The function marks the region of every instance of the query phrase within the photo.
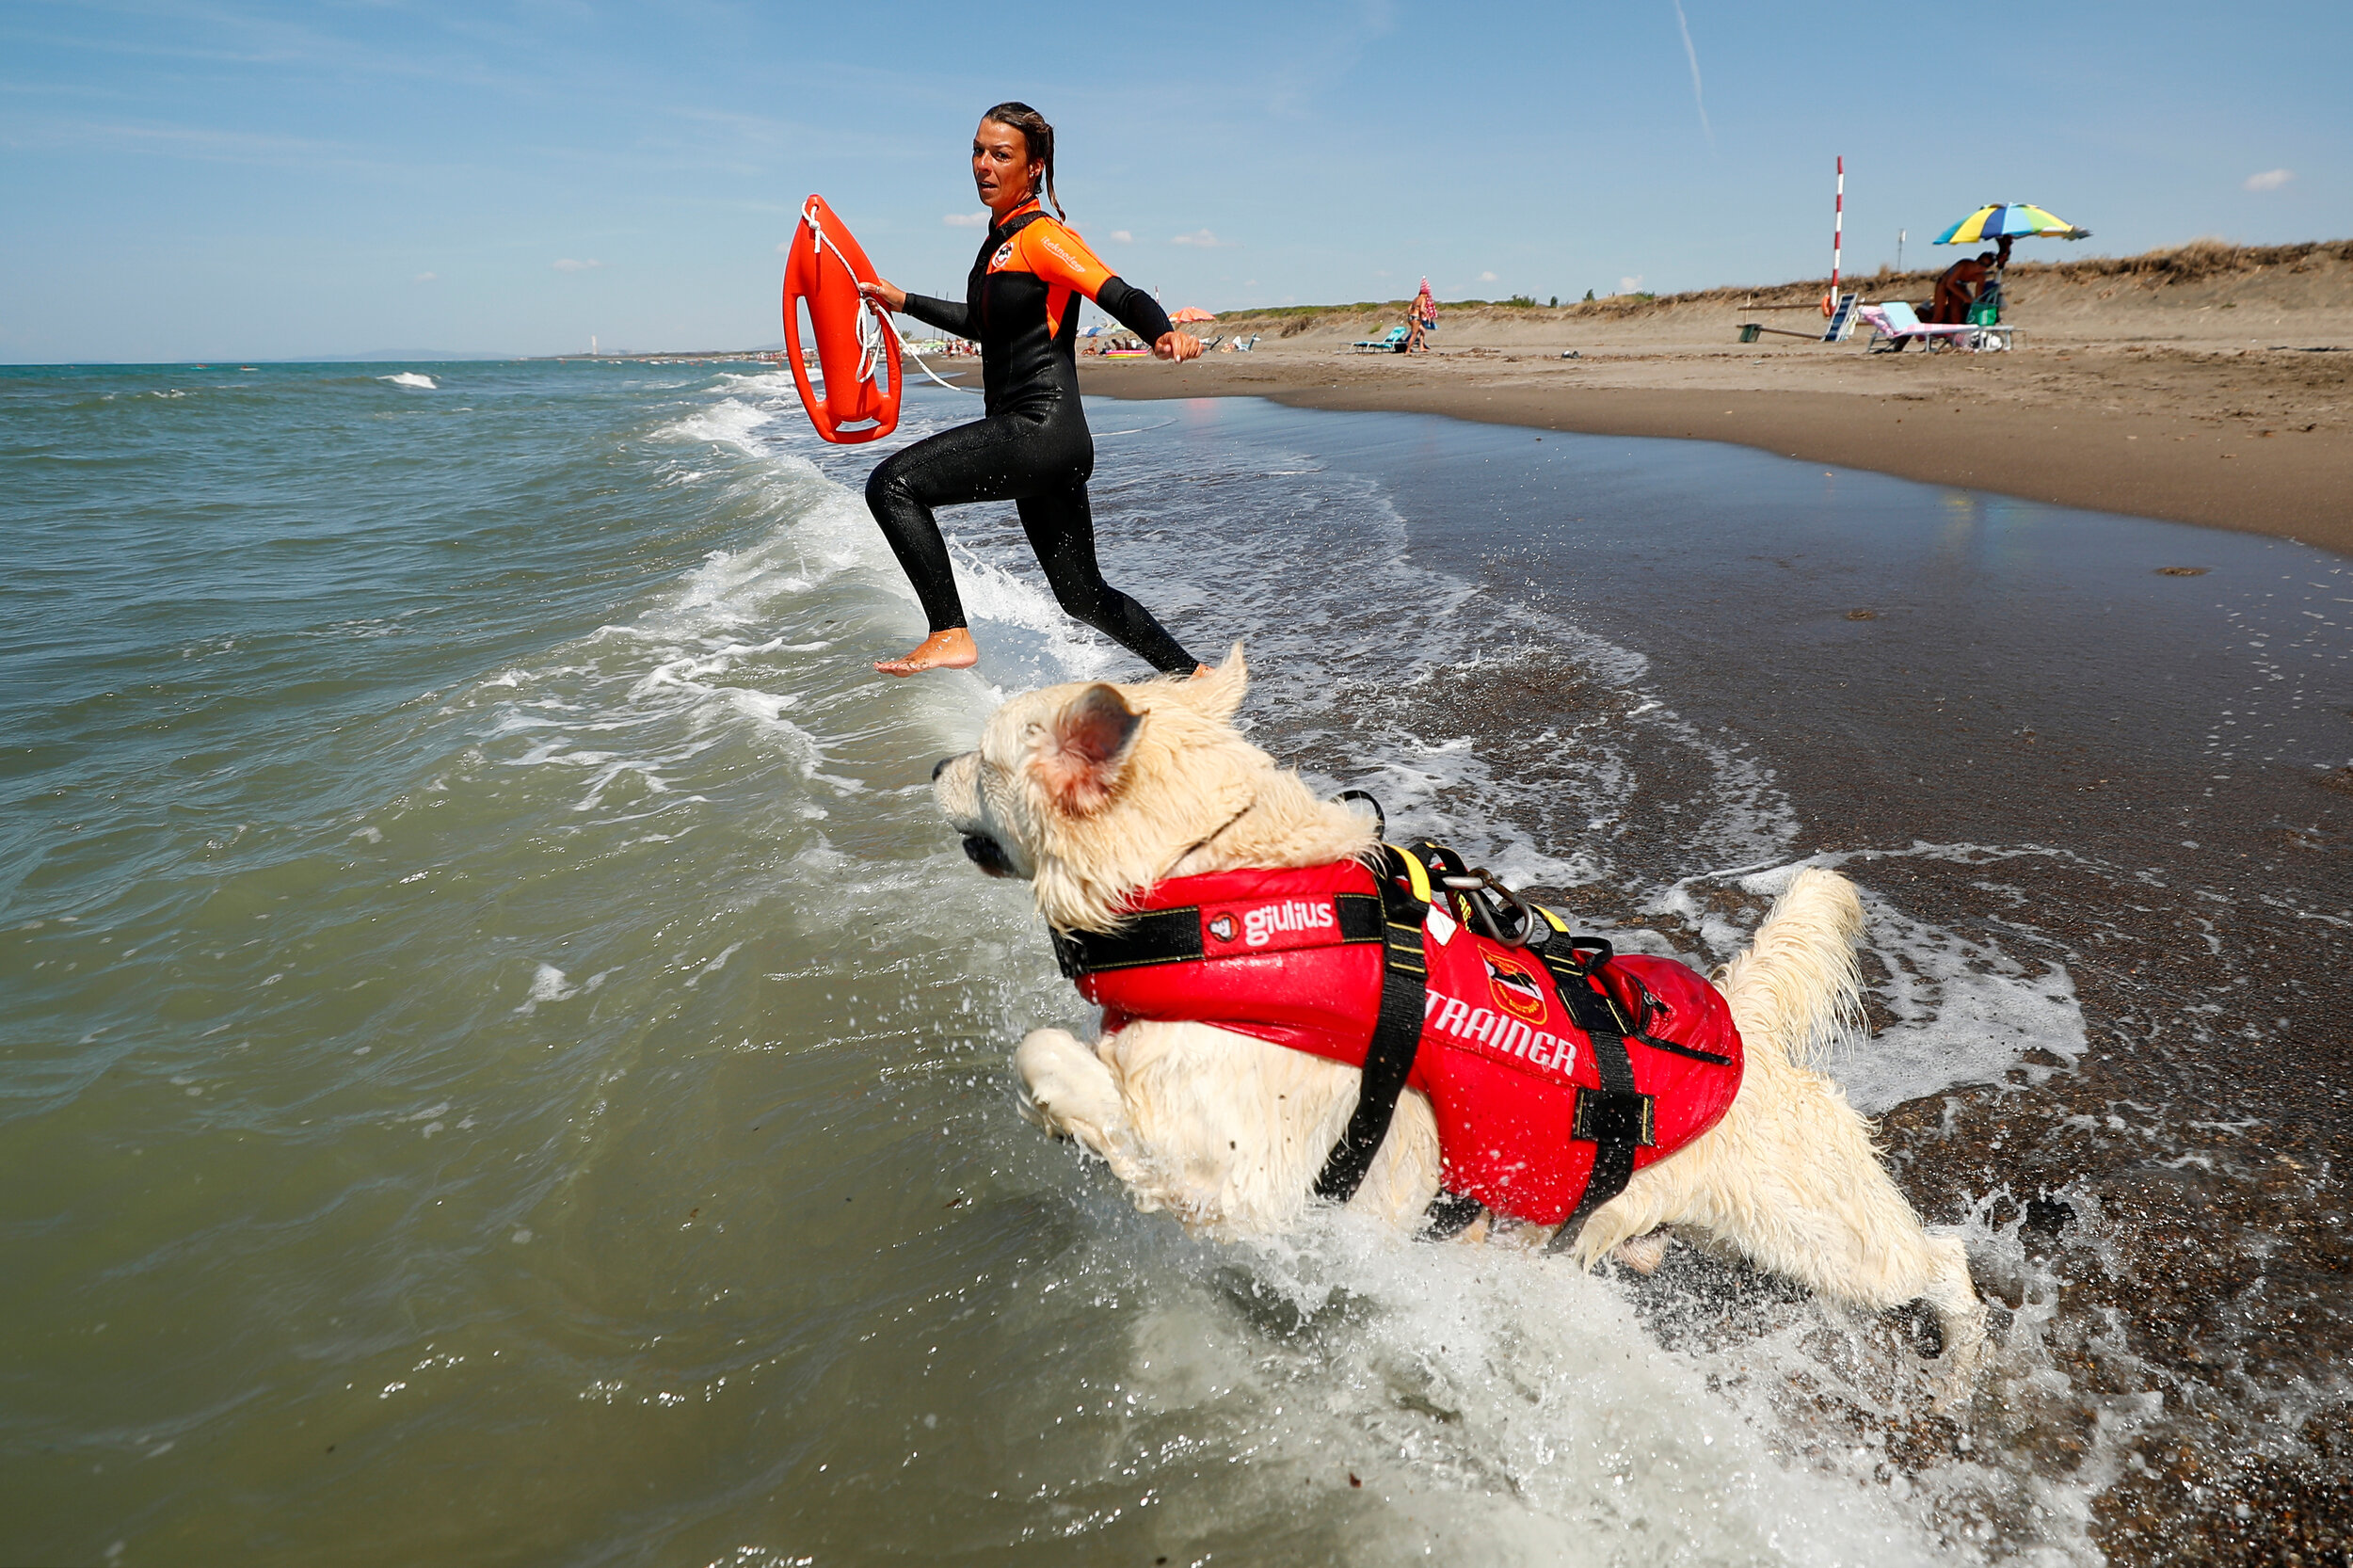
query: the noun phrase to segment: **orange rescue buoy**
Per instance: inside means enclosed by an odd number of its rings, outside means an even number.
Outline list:
[[[782,317],[787,355],[802,400],[820,437],[841,445],[870,441],[892,432],[900,415],[900,365],[896,334],[878,308],[870,305],[859,296],[857,284],[875,280],[876,273],[846,227],[818,195],[808,197],[787,255],[782,292]],[[799,304],[807,305],[823,387],[822,394],[812,384],[801,337]]]

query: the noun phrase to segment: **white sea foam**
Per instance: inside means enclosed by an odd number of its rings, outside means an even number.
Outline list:
[[[438,390],[436,381],[429,376],[419,373],[397,373],[376,377],[379,380],[395,386],[417,390]]]
[[[1977,1399],[1959,1413],[1961,1441],[1942,1458],[1901,1451],[1937,1391],[1909,1349],[1871,1320],[1783,1294],[1712,1299],[1673,1282],[1693,1255],[1650,1282],[1580,1274],[1561,1261],[1507,1246],[1432,1248],[1326,1210],[1283,1241],[1225,1248],[1185,1240],[1159,1220],[1093,1206],[1094,1255],[1060,1277],[1095,1301],[1134,1292],[1123,1366],[1095,1367],[1083,1388],[1122,1414],[1108,1464],[1095,1433],[1043,1444],[1032,1469],[1075,1535],[1105,1528],[1118,1518],[1065,1503],[1098,1470],[1115,1470],[1161,1502],[1176,1539],[1327,1523],[1336,1560],[1370,1562],[1669,1560],[1830,1563],[1982,1561],[2098,1562],[2088,1506],[2163,1406],[2148,1372],[2119,1341],[2067,1342],[2053,1322],[2067,1282],[2103,1271],[2108,1231],[2094,1196],[2069,1192],[2080,1218],[2059,1256],[2029,1253],[2016,1208],[1998,1224],[1989,1197],[1961,1227],[1974,1259],[2013,1307]],[[2099,1368],[2113,1394],[2077,1394],[2058,1352]],[[1326,1512],[1320,1505],[1345,1474],[1365,1506]],[[1072,1160],[1074,1184],[1104,1180]],[[1042,1313],[1037,1332],[1059,1333],[1063,1320]]]
[[[658,439],[707,441],[731,446],[749,455],[761,455],[764,450],[752,440],[753,435],[775,417],[774,410],[760,408],[731,397],[684,416],[654,433]]]
[[[1834,1055],[1831,1068],[1858,1108],[1870,1115],[1956,1085],[2001,1082],[2016,1068],[2029,1086],[2041,1084],[2058,1068],[2023,1059],[2039,1050],[2072,1067],[2088,1048],[2088,1035],[2073,978],[2062,963],[2048,957],[2021,958],[1995,946],[1913,918],[1869,886],[1868,874],[1856,864],[1891,857],[1889,852],[1860,851],[1825,855],[1740,876],[1737,885],[1753,894],[1776,895],[1804,864],[1843,868],[1859,877],[1867,920],[1864,943],[1884,976],[1872,989],[1896,1020],[1875,1037]],[[1893,856],[1924,856],[1973,863],[2035,853],[1981,846],[1917,844]],[[1732,952],[1745,940],[1745,934],[1726,927],[1719,915],[1703,920],[1703,935],[1719,952]],[[1686,895],[1681,908],[1698,913]]]
[[[526,997],[522,1003],[512,1011],[519,1015],[529,1016],[536,1013],[540,1003],[566,1000],[578,994],[578,988],[569,984],[565,971],[543,962],[537,965]]]

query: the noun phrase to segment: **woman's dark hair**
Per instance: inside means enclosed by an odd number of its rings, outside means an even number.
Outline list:
[[[984,122],[997,122],[1022,133],[1030,161],[1043,166],[1043,187],[1047,200],[1051,203],[1058,217],[1066,217],[1054,191],[1054,130],[1037,110],[1019,101],[1009,101],[991,107],[982,116]]]

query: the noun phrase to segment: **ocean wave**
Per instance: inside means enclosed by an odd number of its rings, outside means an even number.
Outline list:
[[[376,376],[377,380],[400,387],[417,390],[439,390],[433,377],[424,374],[405,372]]]

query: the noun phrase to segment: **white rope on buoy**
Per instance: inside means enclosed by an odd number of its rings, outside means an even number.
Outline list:
[[[943,379],[908,348],[886,312],[862,292],[861,281],[837,244],[829,249],[850,276],[861,307],[856,324],[861,354],[856,378],[860,383],[874,383],[885,332],[896,343],[902,355],[914,361],[932,381],[951,391],[979,396],[981,390],[959,387]],[[812,208],[805,208],[801,217],[812,232],[814,250],[821,256],[828,252],[824,231]]]

